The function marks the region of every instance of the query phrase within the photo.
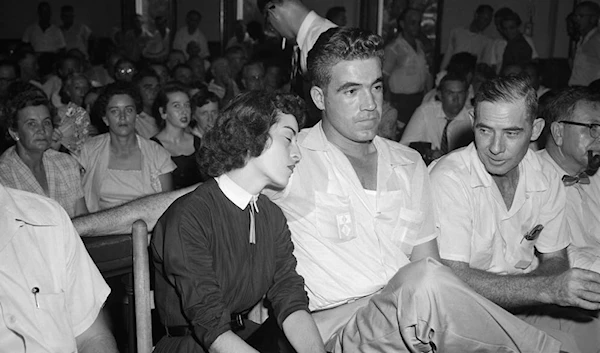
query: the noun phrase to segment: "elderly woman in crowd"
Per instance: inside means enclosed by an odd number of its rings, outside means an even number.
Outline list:
[[[193,120],[191,125],[191,133],[200,138],[214,125],[219,113],[219,98],[213,93],[205,89],[195,94],[192,98],[193,107],[194,105]]]
[[[109,132],[89,139],[82,147],[78,159],[85,170],[83,184],[87,205],[90,212],[112,207],[142,196],[172,189],[172,180],[171,173],[176,167],[167,151],[155,142],[144,139],[135,133],[135,121],[137,114],[141,109],[141,100],[136,89],[128,83],[117,83],[108,85],[95,104],[98,110],[104,112],[103,121],[109,127]]]
[[[308,302],[303,279],[296,271],[296,261],[286,220],[281,210],[260,192],[266,187],[282,188],[286,186],[296,164],[301,158],[296,139],[305,111],[303,101],[296,96],[261,92],[250,92],[236,97],[224,111],[214,128],[205,135],[199,159],[200,167],[215,178],[200,185],[197,189],[174,202],[160,219],[155,227],[151,247],[156,275],[155,302],[162,322],[167,328],[168,335],[157,344],[154,352],[273,352],[271,348],[254,346],[282,337],[280,327],[292,346],[299,352],[324,352],[323,344],[315,324],[308,310]],[[272,325],[273,330],[259,339],[252,335],[258,327],[243,316],[266,296],[272,306],[273,314],[263,325]]]
[[[164,88],[160,90],[154,103],[153,114],[161,131],[155,136],[150,139],[162,145],[171,155],[171,158],[177,167],[173,173],[173,183],[174,189],[178,189],[186,187],[205,180],[199,172],[196,163],[196,158],[195,153],[200,147],[200,139],[188,132],[188,127],[192,119],[191,105],[186,86],[178,82],[167,83]]]
[[[89,137],[97,134],[97,130],[91,125],[89,115],[84,106],[84,99],[90,89],[90,84],[87,78],[81,74],[76,73],[68,76],[63,85],[60,92],[61,102],[63,105],[57,108],[57,113],[54,120],[54,125],[62,133],[61,144],[69,151],[77,154],[81,146]]]
[[[6,186],[46,196],[55,200],[66,210],[70,217],[87,213],[81,179],[80,168],[76,160],[68,154],[58,152],[50,148],[53,141],[53,120],[51,114],[50,104],[44,92],[34,87],[30,87],[17,94],[10,102],[7,110],[8,130],[10,135],[16,144],[5,151],[0,157],[0,183]]]

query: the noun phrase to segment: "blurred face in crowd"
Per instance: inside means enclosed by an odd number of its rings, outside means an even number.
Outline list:
[[[518,37],[520,33],[519,28],[516,21],[508,19],[509,20],[503,20],[502,23],[502,33],[505,37],[509,41],[514,39]]]
[[[474,127],[475,142],[478,156],[488,172],[493,176],[506,177],[518,177],[518,165],[528,151],[530,141],[538,139],[544,125],[543,119],[538,119],[532,124],[527,115],[527,110],[524,98],[514,102],[481,102],[476,107]]]
[[[111,97],[108,102],[103,120],[108,127],[111,133],[117,136],[127,137],[135,133],[135,121],[137,116],[135,103],[133,98],[127,94],[119,94]]]
[[[242,78],[242,81],[246,90],[251,91],[256,90],[260,90],[264,89],[265,84],[264,83],[264,78],[265,74],[264,70],[263,65],[259,63],[254,64],[244,67]]]
[[[191,106],[188,94],[184,92],[172,92],[167,95],[168,101],[165,109],[159,108],[162,117],[166,122],[166,124],[178,128],[183,129],[187,128],[191,120]]]
[[[193,57],[188,60],[187,65],[191,68],[192,72],[193,80],[202,82],[206,82],[205,81],[206,72],[204,64],[204,60],[198,57]]]
[[[341,61],[331,67],[331,78],[328,84],[323,88],[315,86],[311,87],[311,95],[316,106],[323,111],[323,128],[329,141],[339,146],[355,143],[371,142],[376,135],[381,117],[383,100],[383,90],[381,62],[378,57],[373,58]]]
[[[575,10],[573,14],[573,19],[580,33],[584,35],[588,33],[592,29],[597,26],[598,19],[598,15],[594,13],[594,11],[586,6],[578,6]]]
[[[493,13],[489,10],[485,10],[478,13],[475,16],[475,21],[477,25],[478,28],[482,30],[486,29],[491,23],[493,17]]]
[[[61,13],[61,18],[62,22],[65,27],[70,27],[74,22],[74,11],[71,9],[67,9],[69,10],[62,10]]]
[[[191,32],[195,31],[199,26],[201,19],[201,17],[196,13],[189,13],[186,17],[186,23],[188,27],[188,30]]]
[[[36,106],[29,106],[22,109],[17,113],[17,125],[16,130],[12,128],[9,131],[10,135],[16,142],[19,149],[34,153],[41,153],[47,150],[50,146],[52,140],[53,126],[52,119],[47,106],[42,105]]]
[[[78,60],[74,58],[65,58],[61,63],[61,65],[59,69],[59,73],[60,77],[64,79],[65,78],[72,74],[77,73],[82,73],[83,69],[82,70],[82,66]]]
[[[6,97],[8,88],[12,83],[17,81],[18,77],[15,68],[11,65],[2,65],[0,68],[0,98]]]
[[[173,52],[169,53],[166,65],[171,70],[176,66],[185,62],[185,56],[182,52],[178,51],[171,51]]]
[[[173,78],[177,81],[189,86],[192,83],[193,79],[193,74],[191,69],[187,67],[181,66],[176,68],[176,69],[173,73]]]
[[[205,132],[213,126],[218,116],[219,112],[219,106],[217,102],[209,102],[202,106],[196,108],[194,115],[194,119],[197,123],[200,130]]]
[[[413,37],[418,37],[420,32],[421,24],[422,17],[421,12],[414,10],[409,10],[405,15],[404,19],[401,23],[403,27],[403,31],[409,35]]]
[[[163,65],[155,64],[151,66],[152,70],[158,75],[159,79],[159,83],[161,86],[165,84],[169,79],[169,73],[167,67]]]
[[[211,67],[211,71],[213,75],[218,83],[225,83],[229,81],[232,76],[228,61],[224,58],[219,58],[214,61]]]
[[[130,82],[132,81],[134,76],[135,76],[136,72],[135,66],[131,62],[127,61],[122,61],[117,65],[115,73],[115,78],[117,81]]]
[[[241,71],[243,67],[246,63],[247,62],[247,58],[244,52],[240,50],[241,51],[236,51],[227,55],[227,58],[233,77],[237,77],[237,76]]]
[[[90,90],[90,86],[88,80],[84,77],[78,77],[73,79],[67,87],[67,93],[73,103],[83,107],[84,105],[84,98]]]
[[[556,143],[560,148],[564,157],[566,162],[578,173],[584,171],[588,165],[588,158],[587,151],[591,150],[596,154],[600,154],[600,104],[594,102],[582,101],[578,101],[575,105],[571,117],[565,120],[579,123],[590,124],[599,124],[592,129],[585,126],[581,126],[556,122],[552,124],[552,132]]]
[[[153,76],[147,76],[142,78],[138,84],[139,89],[142,100],[144,107],[151,107],[153,104],[160,88],[158,79]]]
[[[20,69],[22,81],[28,81],[33,79],[37,79],[38,73],[38,64],[36,56],[31,53],[27,53],[25,57],[18,62]]]
[[[440,90],[440,94],[442,105],[443,111],[449,118],[453,118],[460,113],[464,106],[466,101],[467,95],[467,87],[465,83],[461,81],[446,81]]]
[[[281,88],[284,80],[282,70],[279,66],[270,66],[266,69],[265,76],[265,88],[270,91],[275,91]]]
[[[41,23],[49,23],[51,19],[52,14],[50,5],[45,2],[40,4],[38,7],[38,17]]]

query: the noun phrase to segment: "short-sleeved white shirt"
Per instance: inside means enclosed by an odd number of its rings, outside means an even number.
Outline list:
[[[300,131],[298,141],[302,156],[286,189],[276,194],[266,193],[282,209],[287,218],[295,248],[294,254],[298,262],[296,271],[304,277],[312,311],[337,306],[374,293],[386,285],[399,269],[408,263],[413,247],[431,240],[437,236],[427,170],[418,152],[394,142],[376,136],[373,142],[378,152],[377,191],[368,191],[363,188],[353,168],[345,155],[336,147],[328,141],[319,122],[315,127]]]
[[[466,262],[473,268],[500,274],[518,274],[531,272],[537,267],[538,261],[534,253],[534,248],[541,253],[551,253],[566,248],[570,242],[570,236],[565,219],[566,196],[560,177],[553,168],[537,156],[533,151],[529,150],[519,165],[519,181],[511,208],[508,210],[500,192],[494,181],[478,157],[474,143],[447,155],[429,168],[440,233],[438,240],[440,254],[442,258],[454,261]],[[536,240],[526,240],[523,236],[539,224],[544,227]]]
[[[578,44],[573,63],[573,66],[571,76],[569,80],[569,85],[573,86],[577,85],[582,86],[587,86],[593,81],[600,78],[600,32],[597,27],[596,27],[587,34]]]
[[[110,291],[100,273],[91,259],[65,211],[53,200],[27,192],[6,188],[0,184],[0,350],[4,352],[76,352],[75,338],[87,330],[96,319]],[[33,287],[39,289],[37,296],[32,293]]]
[[[566,221],[568,225],[571,236],[571,240],[573,247],[582,248],[582,251],[576,252],[576,256],[581,257],[588,258],[587,261],[595,262],[600,253],[600,173],[590,176],[590,184],[582,184],[578,183],[571,186],[565,187],[566,197]],[[538,156],[548,162],[556,171],[560,176],[568,174],[553,159],[545,149],[537,152]],[[573,257],[573,254],[570,249],[569,258],[572,265],[578,265],[577,261],[580,260]],[[600,263],[592,268],[597,271],[600,267]],[[586,253],[593,253],[588,257]]]
[[[382,71],[389,76],[389,88],[392,93],[401,94],[412,94],[424,91],[429,71],[423,47],[420,41],[416,40],[417,46],[416,50],[405,40],[400,33],[394,41],[386,46]]]
[[[27,27],[23,35],[22,41],[31,44],[35,52],[40,53],[47,52],[54,53],[65,47],[66,49],[66,43],[62,31],[56,26],[52,24],[44,31],[41,28],[37,22]]]
[[[190,35],[187,26],[183,26],[176,32],[173,43],[173,49],[177,50],[181,50],[188,59],[187,48],[188,42],[195,41],[199,45],[200,49],[200,57],[204,58],[208,58],[210,56],[210,52],[207,39],[203,32],[197,29]]]

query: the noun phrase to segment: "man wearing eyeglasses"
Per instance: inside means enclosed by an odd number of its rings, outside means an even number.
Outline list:
[[[567,198],[566,217],[567,224],[570,230],[572,244],[568,249],[571,266],[589,269],[600,273],[600,174],[596,173],[600,163],[600,96],[586,88],[578,87],[561,90],[543,111],[546,124],[550,127],[545,149],[537,153],[552,165],[562,179]]]
[[[596,352],[600,345],[598,319],[593,312],[579,309],[600,310],[600,274],[583,269],[569,267],[567,248],[571,240],[568,224],[565,219],[566,197],[560,174],[549,163],[528,148],[530,142],[538,138],[544,128],[544,120],[537,117],[537,99],[535,90],[526,77],[501,77],[484,83],[475,98],[474,132],[475,142],[440,159],[430,170],[431,184],[440,233],[438,240],[441,260],[478,293],[562,342],[561,350],[571,352]],[[563,124],[553,124],[552,130],[583,129],[588,127]]]
[[[574,59],[571,76],[569,82],[569,86],[586,86],[593,81],[600,78],[600,31],[598,31],[598,20],[600,16],[600,7],[597,3],[590,1],[583,1],[577,5],[573,13],[573,18],[580,35],[580,40],[577,44],[577,48]]]

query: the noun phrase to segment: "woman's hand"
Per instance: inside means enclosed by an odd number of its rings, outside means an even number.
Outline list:
[[[58,151],[60,149],[61,143],[63,136],[62,132],[57,128],[56,127],[53,131],[52,136],[51,148]]]

